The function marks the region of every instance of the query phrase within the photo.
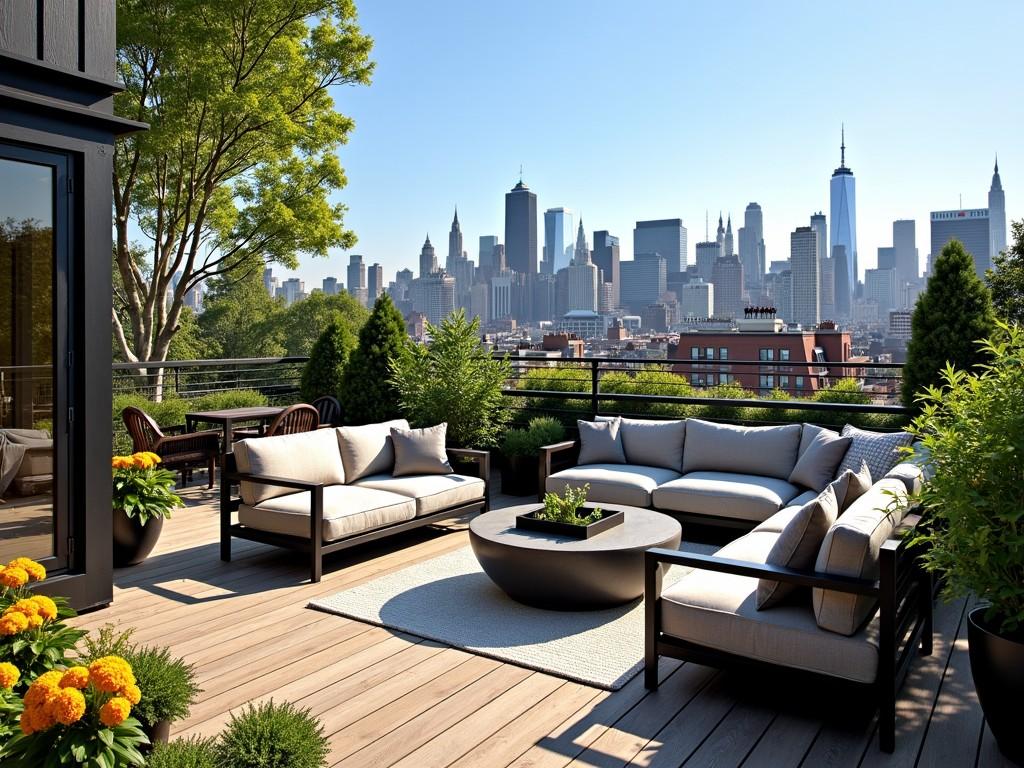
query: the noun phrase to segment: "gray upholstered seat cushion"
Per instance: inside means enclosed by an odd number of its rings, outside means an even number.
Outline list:
[[[646,466],[659,467],[680,471],[683,457],[686,420],[663,420],[637,419],[622,417],[620,425],[620,435],[627,463]],[[598,416],[597,421],[610,421],[612,417]]]
[[[414,519],[416,513],[416,504],[413,498],[380,490],[349,485],[336,485],[324,489],[324,510],[323,541],[333,541],[385,526]],[[310,492],[299,492],[273,498],[254,506],[243,504],[239,507],[239,523],[260,530],[306,538],[310,537]]]
[[[925,478],[924,470],[920,464],[909,462],[902,462],[895,466],[886,473],[885,478],[894,478],[900,480],[904,485],[908,493],[915,495],[921,491]]]
[[[796,463],[801,433],[801,424],[767,427],[743,427],[689,419],[686,426],[686,438],[682,468],[683,474],[699,471],[731,472],[787,479]]]
[[[765,611],[756,611],[757,578],[696,570],[663,592],[661,604],[662,628],[669,635],[714,649],[766,662],[828,675],[861,683],[874,682],[878,667],[877,620],[852,638],[820,630],[810,609],[801,605],[787,603]],[[763,563],[777,538],[775,534],[754,531],[731,543],[716,553],[719,557]]]
[[[679,473],[665,468],[618,464],[593,464],[574,467],[551,475],[546,479],[545,491],[563,494],[567,486],[579,487],[590,484],[588,499],[592,501],[641,507],[651,507],[651,492],[660,485],[679,478]]]
[[[800,492],[799,488],[786,481],[778,478],[728,472],[700,471],[689,473],[675,480],[661,484],[653,491],[654,506],[659,509],[758,522],[764,521],[783,507]]]
[[[310,432],[248,439],[237,442],[233,448],[238,470],[243,473],[273,476],[309,482],[343,484],[346,478],[344,467],[339,452],[337,439],[332,430],[315,430]],[[256,505],[268,499],[293,493],[295,489],[242,482],[240,492],[243,504]]]
[[[390,432],[391,428],[409,430],[409,423],[404,418],[385,422],[358,426],[342,427],[335,430],[347,481],[351,483],[363,477],[378,473],[391,472],[394,464],[394,449]]]
[[[484,499],[485,485],[481,478],[451,473],[446,475],[432,474],[394,477],[384,474],[374,475],[357,481],[356,486],[376,489],[390,492],[415,499],[417,516],[427,515],[437,511]]]

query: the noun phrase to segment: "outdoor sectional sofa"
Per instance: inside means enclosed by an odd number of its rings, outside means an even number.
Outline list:
[[[397,475],[391,429],[409,430],[408,421],[398,421],[241,440],[226,457],[221,487],[221,560],[231,561],[231,538],[247,539],[303,552],[310,557],[310,578],[314,583],[321,579],[323,555],[468,512],[488,509],[489,454],[485,451],[447,448],[447,458],[466,464],[476,475],[461,474],[449,469]],[[238,497],[232,492],[235,483],[240,487]]]

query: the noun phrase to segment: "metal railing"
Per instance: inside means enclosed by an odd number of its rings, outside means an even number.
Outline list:
[[[300,378],[307,357],[281,357],[277,358],[246,358],[206,360],[167,361],[159,363],[115,363],[112,367],[112,387],[114,395],[125,394],[140,394],[153,401],[160,392],[161,399],[172,397],[191,399],[219,392],[246,389],[257,391],[264,395],[272,402],[293,402],[298,395]]]

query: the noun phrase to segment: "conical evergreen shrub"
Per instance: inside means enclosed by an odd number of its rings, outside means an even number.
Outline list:
[[[355,343],[351,332],[344,326],[332,321],[315,343],[301,377],[300,392],[304,402],[310,403],[317,398],[325,395],[338,396],[345,368]]]
[[[397,392],[390,380],[389,360],[398,358],[410,342],[403,317],[389,296],[385,294],[377,299],[369,318],[360,330],[358,345],[350,356],[342,378],[339,397],[342,407],[342,419],[347,424],[362,424],[386,421],[400,417]]]

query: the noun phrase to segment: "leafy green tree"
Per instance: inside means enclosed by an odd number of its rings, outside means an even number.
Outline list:
[[[912,333],[903,370],[902,397],[905,405],[913,407],[919,394],[928,387],[941,385],[943,371],[949,363],[961,370],[968,370],[987,359],[979,344],[994,330],[994,316],[989,291],[977,276],[973,260],[958,240],[952,240],[944,248],[934,263],[933,273],[924,291],[919,297],[912,316],[911,327]]]
[[[483,348],[479,336],[479,318],[468,321],[463,309],[446,317],[439,326],[429,325],[430,344],[423,346],[410,346],[390,364],[391,380],[399,395],[399,404],[402,412],[415,427],[429,426],[444,422],[448,423],[447,437],[450,445],[481,448],[495,446],[511,415],[502,391],[511,374],[511,365],[507,358],[495,358]]]
[[[198,319],[205,348],[204,358],[280,357],[286,354],[278,322],[285,310],[282,301],[271,297],[266,291],[260,274],[253,270],[239,278],[217,280],[211,286],[205,301],[204,310]]]
[[[332,323],[342,326],[355,338],[370,313],[357,300],[348,294],[328,295],[321,292],[316,292],[290,305],[272,323],[273,330],[278,334],[287,356],[308,356],[317,340]]]
[[[996,314],[1003,319],[1024,326],[1024,220],[1011,223],[1013,242],[1010,248],[995,257],[994,268],[987,271],[987,281],[992,294],[992,300]]]
[[[346,326],[331,321],[314,345],[301,377],[300,392],[304,401],[308,403],[323,395],[338,396],[344,371],[355,342],[353,336]]]
[[[352,247],[356,236],[343,227],[344,206],[330,199],[347,182],[336,153],[353,128],[353,120],[335,111],[330,89],[340,85],[368,84],[374,65],[368,60],[373,41],[358,29],[354,0],[118,0],[117,70],[127,89],[115,97],[116,114],[148,123],[151,129],[125,137],[115,146],[113,182],[117,292],[112,313],[113,331],[126,361],[164,361],[179,323],[185,294],[198,283],[262,262],[295,267],[299,254],[326,256],[330,247]]]
[[[403,317],[387,294],[383,294],[377,300],[368,320],[360,329],[358,346],[351,355],[342,378],[339,398],[345,423],[361,424],[385,421],[399,417],[398,393],[389,378],[389,362],[401,356],[410,343]]]

